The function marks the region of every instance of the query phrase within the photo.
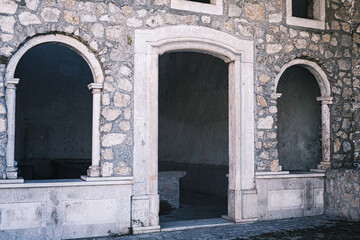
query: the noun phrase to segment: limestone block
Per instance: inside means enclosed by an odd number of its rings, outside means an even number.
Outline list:
[[[270,77],[266,74],[262,74],[259,78],[259,81],[265,84],[266,83],[270,81]]]
[[[161,15],[155,15],[157,16],[152,16],[146,21],[146,25],[150,27],[154,27],[161,26],[164,24],[164,21]]]
[[[297,49],[302,49],[306,48],[307,44],[307,41],[304,39],[298,39],[295,44],[295,45]]]
[[[124,107],[128,106],[130,103],[130,95],[117,92],[114,95],[114,106],[117,107],[121,108]]]
[[[272,116],[268,116],[264,118],[260,118],[258,121],[258,125],[257,123],[259,129],[272,129],[272,124],[273,126],[274,121]]]
[[[126,163],[122,162],[121,162],[119,163],[118,163],[114,170],[115,174],[122,175],[130,175],[132,172],[131,167],[129,167]]]
[[[14,2],[15,1],[9,0],[0,0],[0,13],[9,14],[14,14],[16,11],[18,6],[19,5]]]
[[[103,177],[107,177],[112,176],[113,172],[113,164],[112,162],[108,162],[104,161],[106,162],[102,162],[101,167],[101,176]]]
[[[26,6],[30,9],[34,11],[36,11],[39,3],[41,1],[39,0],[25,0]]]
[[[280,52],[282,49],[282,45],[280,44],[269,44],[266,49],[266,51],[268,54],[272,54]]]
[[[14,33],[14,27],[15,21],[14,17],[10,16],[0,16],[0,30],[4,32],[13,33]]]
[[[23,12],[19,14],[19,20],[21,24],[26,26],[28,25],[37,24],[41,24],[41,22],[38,17],[34,14],[32,14],[28,12]]]
[[[231,17],[239,17],[241,15],[242,11],[241,7],[240,9],[236,4],[231,4],[229,5],[228,16]]]
[[[104,116],[107,121],[112,121],[119,117],[121,115],[121,111],[120,110],[108,109],[103,109],[102,111],[102,115]]]
[[[102,155],[104,156],[102,157],[106,160],[113,160],[114,156],[114,154],[112,150],[113,149],[105,149]]]
[[[246,2],[245,5],[245,11],[246,17],[247,17],[252,20],[264,20],[265,18],[264,8],[258,4],[254,4]]]
[[[122,78],[121,78],[117,80],[117,84],[119,87],[121,89],[125,91],[130,91],[128,92],[132,91],[132,84],[129,80]]]
[[[280,23],[282,20],[282,14],[278,13],[274,13],[276,14],[270,14],[269,17],[269,22],[272,23]]]
[[[7,128],[6,123],[6,119],[2,118],[0,120],[0,132],[5,132]]]
[[[82,22],[96,22],[97,20],[96,16],[94,15],[81,15],[81,17],[80,17]]]
[[[130,122],[128,121],[123,121],[119,123],[119,126],[120,130],[125,131],[129,131],[131,128]]]
[[[79,23],[79,19],[76,13],[77,12],[69,11],[64,11],[64,13],[63,17],[65,21],[71,24],[74,24],[75,25]]]
[[[107,134],[102,137],[102,142],[101,140],[102,146],[107,147],[118,145],[122,144],[124,141],[126,137],[126,134],[116,133],[110,133],[112,134]]]
[[[143,25],[143,22],[140,20],[134,17],[132,18],[127,19],[127,26],[132,27],[139,27]]]
[[[257,103],[258,105],[262,107],[267,107],[267,103],[264,97],[262,96],[258,96],[256,97]]]
[[[123,27],[119,26],[108,26],[105,31],[106,39],[110,40],[111,41],[120,41],[124,35],[123,32]]]
[[[44,8],[42,12],[41,11],[41,16],[45,22],[58,22],[60,15],[61,11],[55,8]]]

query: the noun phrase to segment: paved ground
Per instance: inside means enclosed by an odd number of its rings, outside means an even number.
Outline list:
[[[353,223],[320,216],[321,217],[309,217],[292,219],[264,221],[254,223],[238,224],[232,224],[224,226],[211,227],[177,231],[154,233],[150,234],[123,236],[118,237],[118,236],[98,238],[91,238],[98,240],[110,240],[114,239],[121,240],[150,239],[183,239],[190,240],[201,239],[208,240],[223,239],[240,240],[249,239],[260,240],[291,239],[332,239],[336,240],[347,239],[360,239],[360,223]]]

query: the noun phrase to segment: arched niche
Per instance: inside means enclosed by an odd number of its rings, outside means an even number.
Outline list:
[[[16,68],[22,56],[30,49],[35,46],[46,43],[51,43],[62,44],[80,54],[88,64],[91,70],[93,76],[94,82],[88,86],[93,92],[93,115],[92,138],[92,164],[89,168],[88,172],[88,176],[100,176],[100,119],[101,89],[103,88],[104,76],[101,65],[94,53],[85,45],[77,39],[67,36],[59,34],[48,34],[46,35],[36,36],[23,43],[10,59],[6,67],[5,79],[6,91],[7,119],[7,124],[8,140],[6,154],[6,174],[8,179],[17,179],[17,169],[14,165],[15,145],[15,119],[16,97],[16,85],[22,80],[14,78]]]
[[[327,76],[320,66],[314,62],[308,60],[300,59],[296,59],[288,63],[283,66],[278,74],[275,79],[275,89],[279,88],[278,87],[279,80],[286,70],[293,66],[299,66],[308,70],[315,78],[318,84],[320,91],[320,95],[316,100],[321,102],[321,147],[322,157],[321,162],[317,165],[317,169],[321,170],[325,170],[331,167],[330,158],[330,115],[329,104],[332,104],[332,100],[330,86]],[[281,93],[276,92],[277,96],[281,98]]]

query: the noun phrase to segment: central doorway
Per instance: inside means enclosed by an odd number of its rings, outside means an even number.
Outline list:
[[[191,52],[171,52],[159,56],[159,108],[158,117],[159,121],[158,136],[158,171],[160,203],[160,222],[180,221],[202,219],[219,218],[223,215],[227,215],[227,206],[229,162],[229,109],[229,97],[228,64],[216,57],[206,54]]]

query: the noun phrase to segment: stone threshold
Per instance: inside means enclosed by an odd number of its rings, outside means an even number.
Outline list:
[[[280,172],[259,172],[255,173],[255,178],[258,179],[269,179],[288,178],[312,178],[325,177],[325,172],[322,172],[311,171],[307,172],[286,172],[288,173]]]
[[[84,181],[80,179],[66,179],[44,180],[25,180],[24,183],[14,183],[0,184],[0,189],[15,188],[34,188],[57,187],[63,187],[90,186],[113,185],[129,185],[133,184],[133,177],[117,177],[117,180],[109,180],[109,179],[102,181]]]
[[[191,229],[201,228],[212,227],[229,225],[236,224],[233,222],[229,221],[222,218],[215,218],[213,219],[203,219],[193,220],[181,221],[165,222],[160,224],[161,226],[161,232],[176,231]]]

